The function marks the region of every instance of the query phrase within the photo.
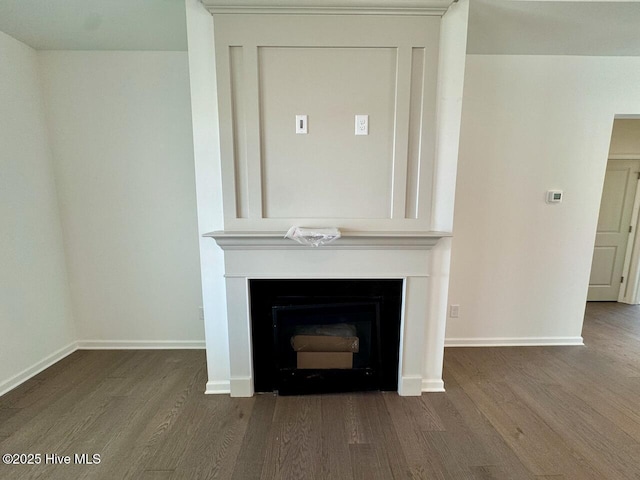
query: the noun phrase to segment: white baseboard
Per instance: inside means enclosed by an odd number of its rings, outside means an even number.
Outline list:
[[[230,381],[208,381],[206,387],[205,394],[230,394]]]
[[[419,396],[424,392],[445,392],[443,379],[424,379],[418,376],[403,376],[398,386],[398,394],[401,396]]]
[[[422,382],[422,389],[421,387],[422,392],[445,392],[444,383],[442,379],[423,379]]]
[[[252,397],[254,393],[254,385],[252,377],[232,377],[230,380],[230,393],[231,397]]]
[[[77,342],[79,350],[100,350],[107,349],[111,350],[140,349],[205,349],[205,341],[170,341],[140,340],[125,341],[117,340],[113,341],[109,340],[83,340]]]
[[[525,346],[579,346],[584,345],[583,338],[579,337],[520,337],[510,338],[506,337],[486,338],[481,337],[475,338],[445,338],[445,347],[502,347]]]
[[[0,384],[0,396],[12,390],[36,375],[77,350],[77,342],[73,342],[68,345],[60,349],[28,368],[8,379]]]
[[[398,394],[401,396],[421,396],[421,389],[422,377],[418,376],[401,376],[398,386]]]

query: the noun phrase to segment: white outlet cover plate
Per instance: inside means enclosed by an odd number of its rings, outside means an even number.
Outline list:
[[[368,115],[355,115],[355,135],[368,135],[369,131],[368,124]]]

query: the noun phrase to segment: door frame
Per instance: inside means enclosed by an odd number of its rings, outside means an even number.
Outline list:
[[[622,273],[623,279],[619,291],[618,302],[630,304],[640,304],[640,235],[638,235],[638,227],[640,219],[640,175],[636,184],[636,190],[630,224],[632,228],[632,234],[628,236],[624,262]],[[607,161],[624,160],[640,160],[640,154],[618,154],[609,156]]]

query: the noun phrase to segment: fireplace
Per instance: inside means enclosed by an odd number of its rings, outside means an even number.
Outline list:
[[[444,323],[442,319],[446,303],[446,262],[441,259],[449,250],[447,234],[440,232],[361,232],[343,231],[342,237],[332,244],[317,248],[306,247],[284,238],[281,232],[219,232],[208,233],[224,251],[224,273],[226,296],[226,322],[228,330],[228,354],[230,379],[227,384],[210,381],[207,385],[207,393],[230,392],[232,396],[252,396],[255,391],[280,391],[280,385],[263,372],[263,359],[256,347],[265,337],[271,349],[275,349],[274,330],[273,315],[287,317],[297,306],[304,307],[358,304],[376,304],[376,297],[384,297],[380,309],[380,329],[386,328],[387,322],[383,317],[384,309],[395,302],[395,319],[393,331],[398,341],[386,342],[389,332],[377,334],[374,327],[373,340],[384,337],[386,341],[379,344],[382,357],[388,344],[397,348],[397,362],[383,362],[379,372],[385,383],[377,385],[377,389],[397,390],[400,395],[419,395],[424,391],[443,391],[442,362],[444,347]],[[308,301],[297,303],[290,298],[274,301],[274,297],[308,296],[310,292],[323,292]],[[355,289],[346,285],[368,285],[369,291]],[[387,300],[387,281],[394,285],[391,296]],[[370,290],[376,282],[386,288]],[[308,323],[315,326],[323,324],[312,319]],[[278,283],[288,287],[279,292]],[[287,354],[297,357],[296,350]],[[308,285],[315,286],[302,293]],[[266,371],[275,372],[272,365]],[[269,285],[266,290],[257,286]],[[262,290],[267,292],[261,301]],[[291,356],[283,359],[292,362]]]
[[[403,281],[394,279],[334,280],[328,279],[308,280],[250,280],[249,284],[255,391],[261,392],[277,391],[280,395],[373,390],[397,391]]]
[[[262,385],[262,360],[256,358],[252,286],[257,281],[396,281],[401,289],[396,363],[378,369],[395,371],[398,395],[419,395],[425,391],[443,391],[442,370],[451,245],[451,237],[465,56],[467,11],[463,4],[433,9],[433,2],[404,8],[389,2],[346,1],[340,8],[328,8],[321,2],[310,1],[302,11],[298,2],[286,0],[271,8],[268,1],[235,8],[215,0],[205,0],[213,16],[192,14],[189,23],[189,55],[200,231],[215,239],[221,250],[206,240],[200,243],[208,377],[206,393],[229,393],[233,396],[252,396],[255,390],[283,391],[282,383]],[[301,331],[289,332],[277,344],[272,335],[294,316],[312,316],[315,308],[330,309],[336,303],[315,302],[302,306],[286,303],[268,307],[266,323],[272,350],[278,344],[282,350],[275,369],[314,370],[297,366],[313,357],[356,369],[366,351],[321,352],[288,349],[295,336],[318,336]],[[282,238],[291,227],[338,228],[343,236],[332,244],[312,249]],[[377,300],[339,299],[336,307],[356,309],[354,315],[375,315]],[[374,326],[369,341],[361,331],[342,333],[383,350]],[[354,118],[367,114],[371,129],[354,131]],[[309,116],[308,132],[296,132],[296,116]],[[368,356],[373,368],[378,353]],[[366,88],[352,79],[366,79]],[[325,325],[312,319],[311,326]]]

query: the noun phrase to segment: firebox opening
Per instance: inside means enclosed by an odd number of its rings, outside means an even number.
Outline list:
[[[397,390],[402,296],[402,280],[250,280],[253,357],[255,390],[259,392],[277,392],[282,395],[374,390]]]

